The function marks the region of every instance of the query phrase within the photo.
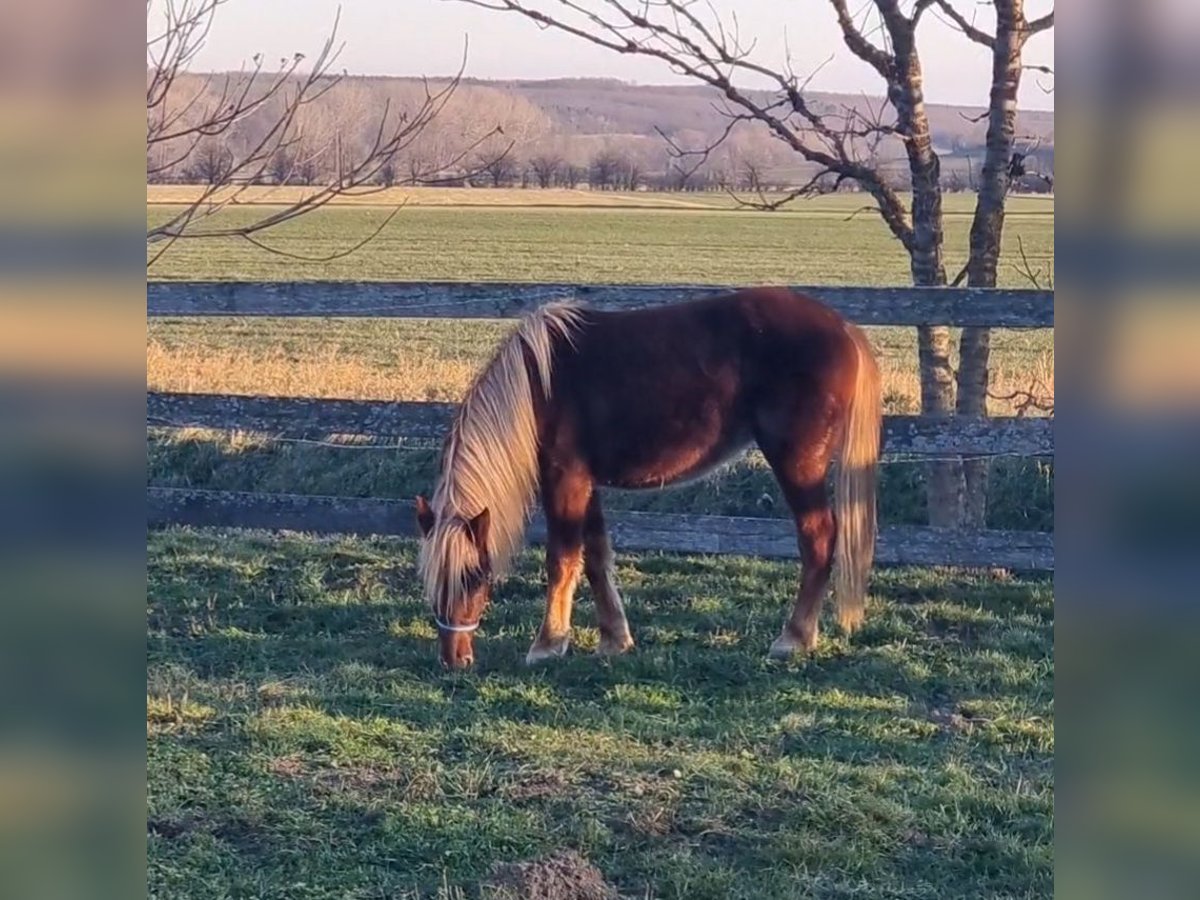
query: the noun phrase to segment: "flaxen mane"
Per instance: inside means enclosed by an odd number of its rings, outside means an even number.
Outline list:
[[[520,548],[528,515],[538,482],[538,436],[526,352],[535,364],[540,389],[548,398],[556,338],[570,342],[580,322],[580,307],[570,301],[548,304],[524,318],[469,388],[444,445],[441,477],[431,501],[437,524],[422,545],[419,566],[426,593],[438,615],[449,616],[449,606],[463,596],[465,581],[480,561],[466,524],[485,509],[489,512],[488,552],[493,576],[503,576],[514,553]]]

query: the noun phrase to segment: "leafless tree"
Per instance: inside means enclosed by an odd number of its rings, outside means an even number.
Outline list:
[[[405,156],[407,173],[406,178],[409,183],[417,184],[426,178],[437,177],[445,168],[440,161],[443,156],[435,151],[423,152],[417,148],[412,148]]]
[[[362,146],[350,143],[345,129],[337,129],[317,144],[300,126],[301,114],[341,81],[332,71],[340,50],[336,23],[309,66],[300,52],[271,70],[258,55],[247,69],[233,74],[205,76],[195,88],[186,76],[207,39],[216,16],[227,0],[147,0],[147,79],[146,86],[148,179],[185,161],[219,141],[230,156],[215,178],[207,179],[197,198],[178,213],[148,229],[147,244],[155,249],[147,264],[152,265],[178,240],[217,237],[238,237],[264,249],[282,252],[263,242],[264,231],[313,211],[335,199],[383,189],[378,183],[379,172],[418,138],[450,100],[459,84],[461,72],[440,86],[425,85],[424,95],[412,110],[394,111],[385,106],[369,124]],[[217,214],[238,200],[249,186],[281,173],[283,158],[289,159],[296,179],[316,187],[301,198],[251,221],[232,224]],[[256,120],[248,145],[234,150],[229,139],[235,126]],[[395,216],[396,209],[372,233],[334,256],[344,256],[371,240]],[[470,145],[459,152],[462,159],[475,148]]]
[[[190,180],[200,184],[213,185],[224,184],[233,166],[233,156],[226,146],[216,138],[207,138],[198,143],[185,170]]]
[[[735,189],[739,191],[756,193],[761,195],[765,193],[766,187],[764,180],[764,166],[758,159],[748,158],[742,160],[739,173],[736,180]]]
[[[756,160],[741,160],[734,181],[734,191],[752,191],[759,190],[761,185],[761,167]]]
[[[572,163],[564,166],[562,171],[561,182],[564,187],[575,189],[579,184],[587,179],[587,171],[580,166]]]
[[[301,185],[311,186],[317,182],[319,176],[317,156],[311,152],[305,152],[305,148],[301,144],[298,162],[295,168],[295,178]]]
[[[379,171],[377,180],[379,184],[385,187],[390,187],[396,184],[397,178],[397,170],[393,161],[390,160],[382,166]]]
[[[709,181],[717,190],[728,191],[732,189],[734,178],[731,168],[725,160],[711,161],[708,171]]]
[[[806,83],[788,68],[772,68],[753,59],[753,43],[741,40],[736,17],[724,22],[710,5],[687,0],[461,0],[470,4],[526,16],[542,27],[557,30],[621,54],[658,58],[674,71],[715,89],[723,98],[729,126],[716,142],[694,149],[675,141],[678,182],[685,187],[711,152],[742,122],[764,129],[809,164],[813,179],[784,195],[785,201],[812,193],[820,184],[854,182],[873,199],[876,211],[908,254],[913,283],[925,286],[946,285],[940,156],[934,150],[924,96],[924,74],[917,41],[918,28],[934,8],[950,18],[972,40],[987,41],[997,60],[992,77],[988,153],[994,165],[982,177],[968,273],[973,284],[994,283],[994,249],[998,253],[1006,176],[994,169],[1003,147],[1004,124],[1015,109],[1022,48],[1029,36],[1053,26],[1053,14],[1029,23],[1024,17],[1022,0],[995,0],[997,31],[989,36],[954,9],[949,0],[869,0],[852,8],[848,0],[827,0],[848,50],[880,76],[887,101],[877,110],[823,108],[810,101]],[[986,359],[986,337],[977,329],[964,337],[968,360],[957,380],[950,363],[950,330],[926,325],[918,329],[922,408],[928,415],[972,414],[986,399],[986,380],[980,387],[978,359]],[[964,520],[962,466],[951,461],[929,465],[928,495],[931,524],[956,525]],[[879,165],[877,149],[885,140],[902,146],[911,201]],[[775,98],[766,101],[739,86],[749,78],[774,84]],[[968,395],[956,402],[956,386]]]
[[[948,173],[944,180],[944,186],[947,191],[953,193],[961,193],[967,191],[969,186],[967,177],[965,173],[957,168]]]
[[[970,237],[968,261],[955,283],[965,277],[970,287],[995,287],[1004,225],[1006,198],[1015,180],[1023,174],[1023,154],[1016,153],[1016,126],[1018,93],[1024,69],[1023,50],[1030,36],[1053,27],[1053,12],[1032,22],[1025,17],[1024,0],[990,0],[995,16],[995,29],[989,34],[966,17],[950,0],[935,0],[939,9],[967,38],[988,48],[993,59],[986,143]],[[957,377],[957,414],[979,417],[987,413],[989,378],[990,328],[966,327],[960,339],[960,364]],[[986,518],[986,494],[989,469],[988,460],[969,460],[964,463],[965,490],[962,517],[965,524],[982,528]]]
[[[704,179],[700,167],[681,164],[677,161],[669,163],[666,178],[667,189],[684,192],[696,190],[698,184]]]
[[[606,149],[595,154],[590,161],[589,170],[589,183],[594,189],[607,190],[618,187],[618,181],[621,170],[626,166],[626,161],[616,150]]]
[[[535,155],[530,159],[529,166],[539,187],[545,189],[554,185],[564,164],[561,154],[550,152],[543,152]]]
[[[291,153],[284,149],[280,149],[273,153],[268,164],[268,171],[274,184],[279,185],[286,184],[292,177],[295,161]]]
[[[509,154],[485,153],[475,158],[475,167],[483,179],[493,188],[497,188],[511,185],[518,172],[519,167],[517,161]]]
[[[640,163],[635,160],[630,163],[627,173],[627,181],[628,189],[632,191],[637,191],[643,186],[645,178],[645,174]]]

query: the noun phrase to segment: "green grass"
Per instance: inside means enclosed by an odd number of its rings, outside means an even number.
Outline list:
[[[572,208],[413,207],[404,209],[378,238],[350,257],[330,262],[302,262],[265,253],[235,239],[178,243],[149,271],[151,279],[252,280],[478,280],[554,282],[872,284],[911,284],[906,255],[875,213],[863,212],[848,218],[865,203],[859,196],[817,198],[776,213],[731,210]],[[330,207],[272,231],[266,239],[274,246],[297,255],[320,258],[352,246],[388,215],[387,208]],[[1035,266],[1047,267],[1053,257],[1053,201],[1037,198],[1014,198],[1006,221],[1005,260],[1018,261],[1018,238]],[[947,197],[946,236],[947,268],[956,271],[965,262],[970,220],[969,197]],[[249,222],[270,210],[231,208],[221,215],[230,223]],[[1001,266],[1002,286],[1028,286],[1011,265]],[[165,219],[171,207],[150,207],[150,221]],[[530,202],[536,202],[537,191],[528,191]]]
[[[697,898],[889,897],[1047,897],[1052,891],[1053,692],[1052,589],[1048,581],[923,570],[876,572],[865,629],[851,641],[827,635],[814,656],[783,666],[764,659],[794,590],[793,566],[739,558],[621,557],[619,571],[639,648],[607,663],[586,652],[598,639],[585,591],[576,614],[577,652],[558,663],[530,671],[520,662],[542,612],[539,555],[527,552],[501,591],[477,645],[478,671],[445,675],[436,667],[431,626],[414,577],[414,546],[410,542],[170,530],[149,537],[148,612],[148,861],[150,897],[428,898],[475,885],[496,862],[529,859],[569,846],[586,855],[625,896]]]

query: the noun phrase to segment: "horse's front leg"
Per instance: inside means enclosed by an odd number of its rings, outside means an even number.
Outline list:
[[[592,481],[581,472],[567,471],[557,467],[544,467],[542,474],[542,496],[547,528],[546,560],[547,582],[547,605],[542,625],[526,657],[527,664],[533,664],[545,659],[564,655],[569,647],[571,632],[571,617],[574,595],[583,563],[584,524],[588,505],[592,492]]]

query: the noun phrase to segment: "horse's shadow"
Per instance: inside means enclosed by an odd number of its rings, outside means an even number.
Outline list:
[[[411,558],[375,569],[369,587],[359,592],[363,559],[336,556],[269,576],[254,568],[212,557],[191,563],[183,589],[150,596],[150,661],[188,668],[201,696],[206,681],[280,685],[280,693],[334,716],[380,715],[404,720],[418,727],[436,722],[460,728],[477,719],[514,724],[551,724],[569,718],[588,728],[606,729],[657,722],[667,738],[702,741],[741,731],[762,734],[766,722],[779,730],[779,745],[792,751],[851,756],[865,752],[861,733],[880,736],[870,754],[907,758],[908,739],[887,737],[886,721],[899,713],[865,706],[831,709],[818,698],[828,690],[869,698],[904,698],[903,717],[933,721],[932,738],[942,735],[945,713],[972,690],[959,691],[897,647],[913,637],[872,616],[852,640],[837,636],[831,622],[816,652],[788,663],[769,662],[764,655],[791,602],[795,569],[758,563],[654,556],[640,561],[627,600],[638,646],[628,655],[609,659],[587,652],[596,642],[592,604],[583,590],[575,617],[580,638],[569,656],[527,668],[523,659],[541,616],[542,603],[536,554],[523,560],[487,619],[477,647],[478,668],[466,675],[442,671],[427,607],[417,595]],[[949,601],[970,608],[983,603],[1009,617],[1027,608],[1029,587],[1018,580],[1004,590],[931,577],[927,579],[881,575],[872,587],[876,602],[891,605]],[[920,638],[960,644],[964,653],[999,626],[993,619],[961,626],[953,621]],[[666,693],[638,708],[645,685]],[[237,700],[251,705],[278,702],[269,690],[264,699]],[[530,691],[540,698],[534,704],[519,700]],[[187,584],[205,584],[204,593],[188,591]]]

